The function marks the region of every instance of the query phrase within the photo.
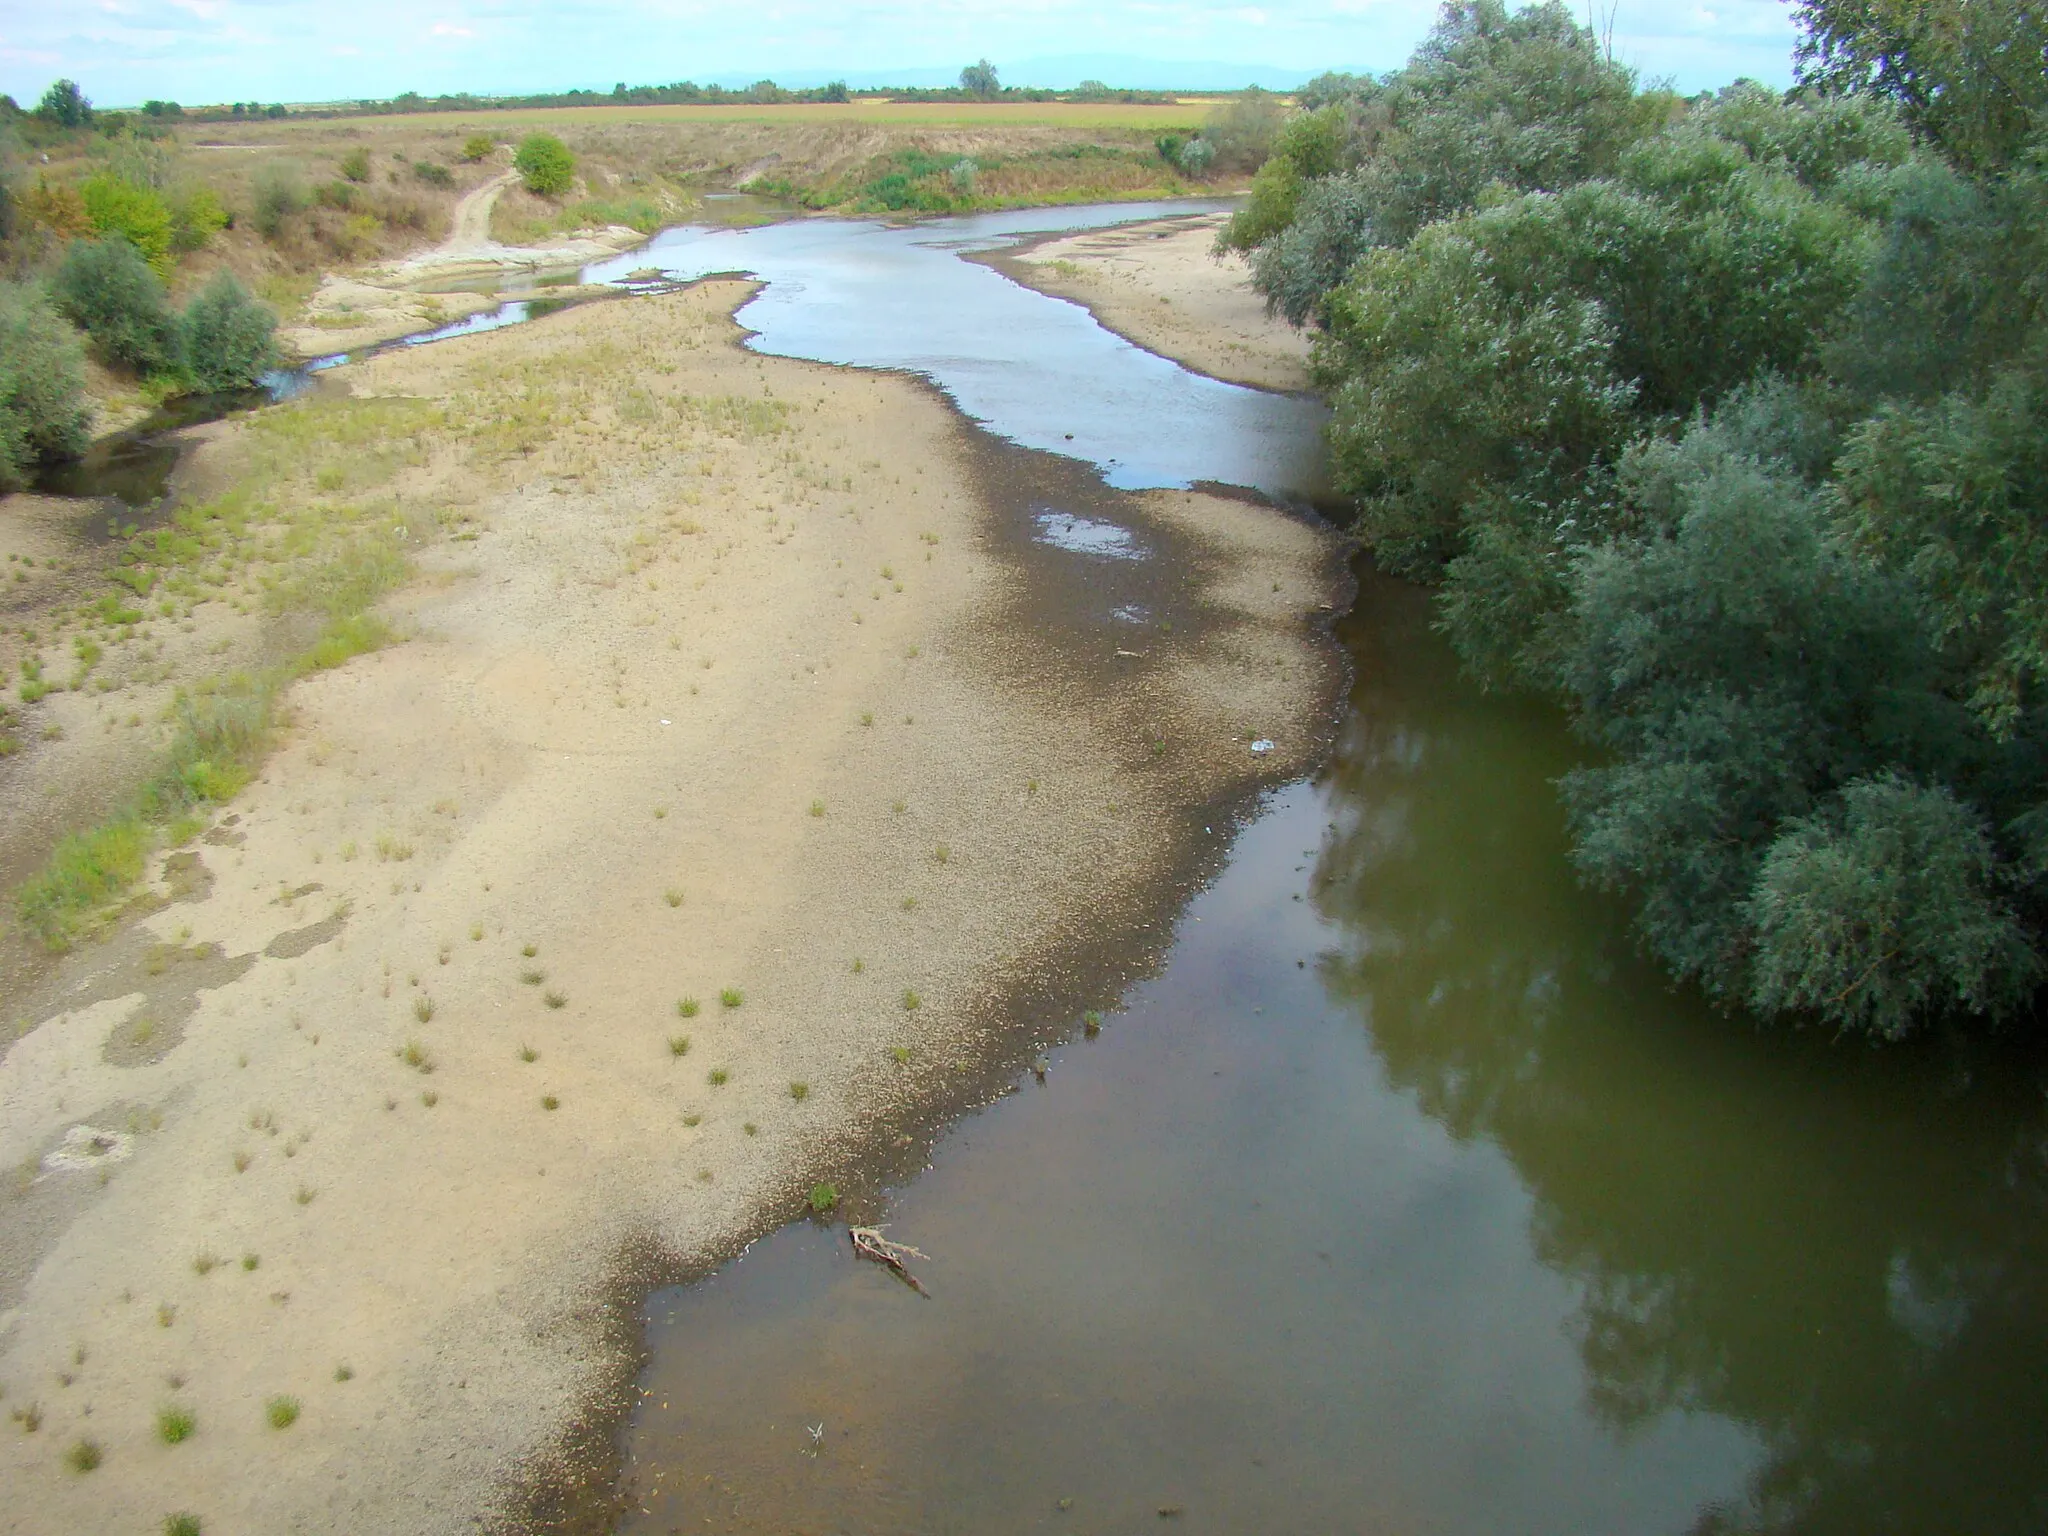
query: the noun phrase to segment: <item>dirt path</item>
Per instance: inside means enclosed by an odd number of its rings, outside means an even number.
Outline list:
[[[747,354],[729,314],[749,288],[721,282],[381,357],[333,376],[357,393],[284,407],[278,505],[371,501],[419,568],[386,617],[411,639],[295,685],[287,732],[259,779],[161,874],[163,908],[68,958],[48,985],[8,1003],[28,1027],[0,1061],[0,1380],[14,1423],[0,1438],[0,1531],[149,1531],[189,1509],[210,1536],[296,1531],[461,1532],[517,1526],[523,1491],[566,1479],[617,1408],[636,1340],[604,1299],[722,1254],[797,1211],[816,1181],[845,1184],[975,1089],[984,1064],[1074,1020],[1075,956],[1102,952],[1122,975],[1169,929],[1179,871],[1221,844],[1215,808],[1309,765],[1341,674],[1315,614],[1342,576],[1337,542],[1280,514],[1215,496],[1107,493],[1078,467],[993,445],[911,380]],[[1027,536],[1042,498],[1132,523],[1157,557],[1104,570]],[[1121,582],[1174,620],[1132,643]],[[206,451],[231,482],[248,423]]]
[[[455,209],[450,236],[436,249],[443,257],[469,251],[492,244],[489,229],[491,213],[501,192],[517,178],[516,170],[509,169],[465,194]]]

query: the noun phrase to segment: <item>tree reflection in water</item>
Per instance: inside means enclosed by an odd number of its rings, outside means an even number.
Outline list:
[[[1315,899],[1337,934],[1323,980],[1364,1019],[1390,1079],[1459,1139],[1491,1141],[1511,1159],[1536,1200],[1533,1250],[1580,1289],[1574,1329],[1592,1411],[1621,1438],[1672,1412],[1730,1415],[1763,1437],[1772,1454],[1739,1503],[1701,1511],[1696,1531],[2038,1533],[2048,1525],[2048,1080],[2038,1056],[1955,1039],[1890,1050],[1756,1028],[1674,988],[1631,950],[1623,908],[1575,885],[1552,781],[1578,750],[1554,715],[1536,704],[1479,695],[1430,628],[1426,593],[1368,577],[1347,635],[1358,669],[1348,727],[1328,771],[1332,825],[1318,863]]]

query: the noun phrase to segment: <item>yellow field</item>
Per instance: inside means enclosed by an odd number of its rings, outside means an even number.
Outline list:
[[[1216,98],[1188,98],[1169,105],[1043,102],[901,102],[801,103],[749,106],[703,105],[608,105],[376,115],[327,120],[372,131],[403,124],[423,130],[444,129],[458,125],[538,122],[598,126],[650,123],[877,123],[909,127],[1008,126],[1047,126],[1079,130],[1113,128],[1155,131],[1198,127],[1216,103]],[[205,124],[205,133],[247,127],[257,137],[277,131],[277,123]]]

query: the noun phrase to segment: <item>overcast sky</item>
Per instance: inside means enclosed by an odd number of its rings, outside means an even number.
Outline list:
[[[1192,85],[1233,66],[1310,73],[1329,68],[1384,70],[1399,65],[1431,23],[1434,0],[1275,0],[1233,6],[1182,0],[776,0],[760,5],[668,0],[257,0],[0,0],[0,89],[30,105],[55,77],[75,77],[95,101],[113,107],[157,97],[195,104],[243,100],[314,101],[408,91],[502,93],[695,79],[804,81],[911,70],[946,70],[987,55],[1011,84],[1067,84],[1046,61],[1083,53],[1187,64],[1212,63]],[[1686,90],[1714,87],[1740,75],[1789,84],[1793,29],[1783,0],[1621,0],[1613,28],[1616,52],[1648,77],[1667,77]]]

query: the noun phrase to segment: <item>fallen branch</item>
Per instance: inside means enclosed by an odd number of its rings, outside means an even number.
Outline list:
[[[929,1298],[930,1294],[907,1267],[906,1259],[928,1260],[928,1256],[913,1247],[893,1242],[883,1237],[881,1228],[854,1226],[849,1228],[849,1237],[856,1255],[880,1264],[889,1269],[920,1294]]]

